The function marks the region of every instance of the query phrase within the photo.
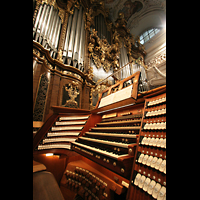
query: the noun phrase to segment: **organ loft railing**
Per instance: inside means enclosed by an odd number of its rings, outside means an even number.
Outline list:
[[[145,69],[144,65],[138,64],[137,61],[132,61],[130,62],[129,62],[119,69],[104,79],[99,81],[96,85],[105,84],[108,82],[113,83],[120,82],[118,81],[123,80],[138,71],[142,72],[141,73],[141,74],[139,82],[139,89],[138,87],[139,92],[142,92],[150,90],[147,82]],[[127,84],[126,86],[130,85],[131,83],[131,81],[130,81],[125,84]],[[140,59],[139,57],[138,61]]]

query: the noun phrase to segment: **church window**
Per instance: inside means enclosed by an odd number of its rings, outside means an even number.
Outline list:
[[[159,32],[161,30],[158,28],[152,28],[144,32],[140,35],[140,43],[143,44],[149,40]]]

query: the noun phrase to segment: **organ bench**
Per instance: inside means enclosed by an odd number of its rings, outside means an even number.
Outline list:
[[[137,94],[134,99],[132,96],[137,88],[137,81],[140,75],[136,74],[135,76],[131,76],[130,80],[134,77],[134,81],[127,93],[122,92],[125,80],[120,83],[122,87],[114,94],[124,94],[123,100],[117,101],[113,99],[113,103],[104,101],[102,107],[103,91],[98,102],[96,108],[92,111],[80,109],[76,109],[54,106],[52,107],[53,113],[38,131],[33,140],[33,154],[36,155],[48,153],[53,153],[57,155],[65,156],[67,160],[66,166],[60,181],[60,188],[65,199],[91,199],[102,200],[125,199],[129,200],[136,199],[154,199],[159,197],[159,200],[164,200],[166,183],[166,171],[165,167],[166,159],[166,88],[165,86],[143,93]],[[129,100],[127,102],[126,93]],[[110,98],[107,92],[107,98]],[[119,86],[119,83],[114,86]]]

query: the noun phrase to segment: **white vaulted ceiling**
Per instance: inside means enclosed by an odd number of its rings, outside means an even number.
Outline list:
[[[135,36],[139,35],[147,29],[153,27],[162,27],[166,20],[166,0],[104,0],[105,4],[105,7],[109,9],[110,13],[110,16],[109,16],[114,24],[116,20],[119,12],[123,12],[127,21],[127,28],[129,28],[131,33],[135,35]]]

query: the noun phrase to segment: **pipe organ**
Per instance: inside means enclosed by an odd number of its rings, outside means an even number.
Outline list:
[[[58,46],[61,32],[61,28],[63,24],[63,19],[61,19],[61,12],[63,12],[63,9],[58,7],[57,3],[52,4],[44,3],[39,5],[39,6],[33,26],[33,40],[40,43],[44,48],[49,50],[51,57],[55,59],[58,53]],[[85,44],[85,29],[84,14],[84,10],[83,6],[79,5],[79,6],[74,7],[72,12],[69,12],[67,23],[67,28],[64,40],[64,47],[62,53],[63,64],[67,64],[77,68],[81,71],[84,72]]]
[[[36,19],[33,28],[33,39],[38,42],[45,48],[50,50],[50,56],[54,59],[57,53],[59,37],[61,29],[61,25],[62,21],[59,15],[59,9],[54,7],[53,5],[49,5],[45,3],[44,4],[40,4],[39,9],[37,13]]]
[[[123,13],[119,13],[115,23],[111,22],[109,18],[109,9],[105,8],[104,1],[100,0],[36,0],[33,16],[33,122],[38,126],[34,127],[33,144],[33,159],[46,166],[41,169],[50,171],[55,177],[64,198],[74,200],[116,200],[120,199],[133,200],[153,199],[157,198],[161,200],[165,198],[166,192],[166,168],[166,85],[149,91],[146,78],[146,66],[144,62],[145,50],[138,37],[133,36],[128,28]]]
[[[122,47],[120,49],[120,53],[119,58],[120,68],[121,68],[129,62],[127,54],[127,52],[124,46],[124,42],[122,42]],[[130,66],[131,65],[127,65],[126,68],[125,66],[121,72],[121,79],[123,79],[131,75]]]
[[[82,71],[84,71],[84,64],[85,44],[85,30],[84,23],[85,25],[84,18],[84,10],[82,6],[81,5],[79,9],[77,8],[74,9],[74,13],[69,15],[67,30],[66,35],[64,48],[63,53],[63,63],[65,64],[72,65],[72,66],[77,68]]]
[[[94,21],[95,26],[94,27],[97,32],[97,36],[98,35],[100,39],[107,39],[108,43],[111,44],[111,33],[108,29],[103,15],[100,13],[99,15],[95,16]]]
[[[125,45],[123,41],[122,40],[122,44],[120,49],[119,60],[120,68],[124,68],[116,75],[119,77],[121,77],[121,81],[122,80],[127,77],[131,75],[132,74],[137,73],[135,72],[140,71],[141,73],[140,82],[139,91],[146,91],[148,90],[147,79],[145,68],[142,64],[143,63],[139,60],[140,58],[134,62],[133,62],[129,64],[126,64],[130,62],[129,59],[127,51],[125,47]],[[126,67],[123,67],[124,66]]]
[[[101,0],[89,1],[71,0],[66,1],[58,0],[36,0],[33,15],[33,38],[34,50],[33,71],[34,81],[33,110],[36,110],[35,105],[40,105],[38,96],[40,89],[40,80],[44,73],[48,73],[50,77],[49,86],[44,99],[43,117],[42,121],[45,120],[45,116],[50,112],[50,105],[65,106],[77,105],[77,107],[91,109],[96,104],[100,91],[98,85],[99,79],[104,79],[109,76],[106,87],[126,78],[138,71],[141,72],[139,87],[139,91],[148,91],[148,86],[146,80],[146,75],[144,61],[144,57],[146,54],[144,47],[140,42],[138,38],[133,36],[126,27],[126,21],[123,15],[119,14],[115,24],[109,20],[109,11]],[[73,95],[67,94],[70,92],[75,93],[75,89],[63,92],[63,88],[70,85],[73,81],[79,83],[77,90],[77,98]],[[72,104],[61,103],[67,101],[74,102]],[[55,79],[60,77],[60,81]],[[58,88],[53,86],[58,84]],[[95,97],[97,92],[98,96]]]
[[[72,66],[83,72],[85,69],[86,73],[90,67],[90,63],[88,60],[93,59],[94,63],[97,68],[102,67],[106,72],[104,77],[111,68],[114,72],[132,60],[136,61],[139,57],[143,58],[141,64],[141,69],[144,68],[144,57],[145,53],[144,48],[137,38],[130,34],[126,26],[126,22],[120,13],[115,25],[109,20],[108,15],[109,11],[105,9],[104,4],[100,1],[94,1],[89,8],[80,1],[69,1],[64,7],[60,0],[47,0],[45,1],[37,0],[34,14],[33,27],[33,40],[41,44],[45,49],[49,50],[50,55],[52,58],[60,60],[64,64]],[[121,80],[136,72],[129,65],[123,69],[122,74],[117,78]],[[93,28],[97,33],[97,42],[93,43],[89,38],[93,35]],[[142,80],[146,79],[145,71],[142,69]],[[61,32],[63,26],[66,26],[65,32]],[[60,41],[64,41],[60,48],[58,45]],[[84,66],[87,62],[89,66]],[[103,49],[100,53],[99,49]],[[91,44],[94,47],[91,49]]]

